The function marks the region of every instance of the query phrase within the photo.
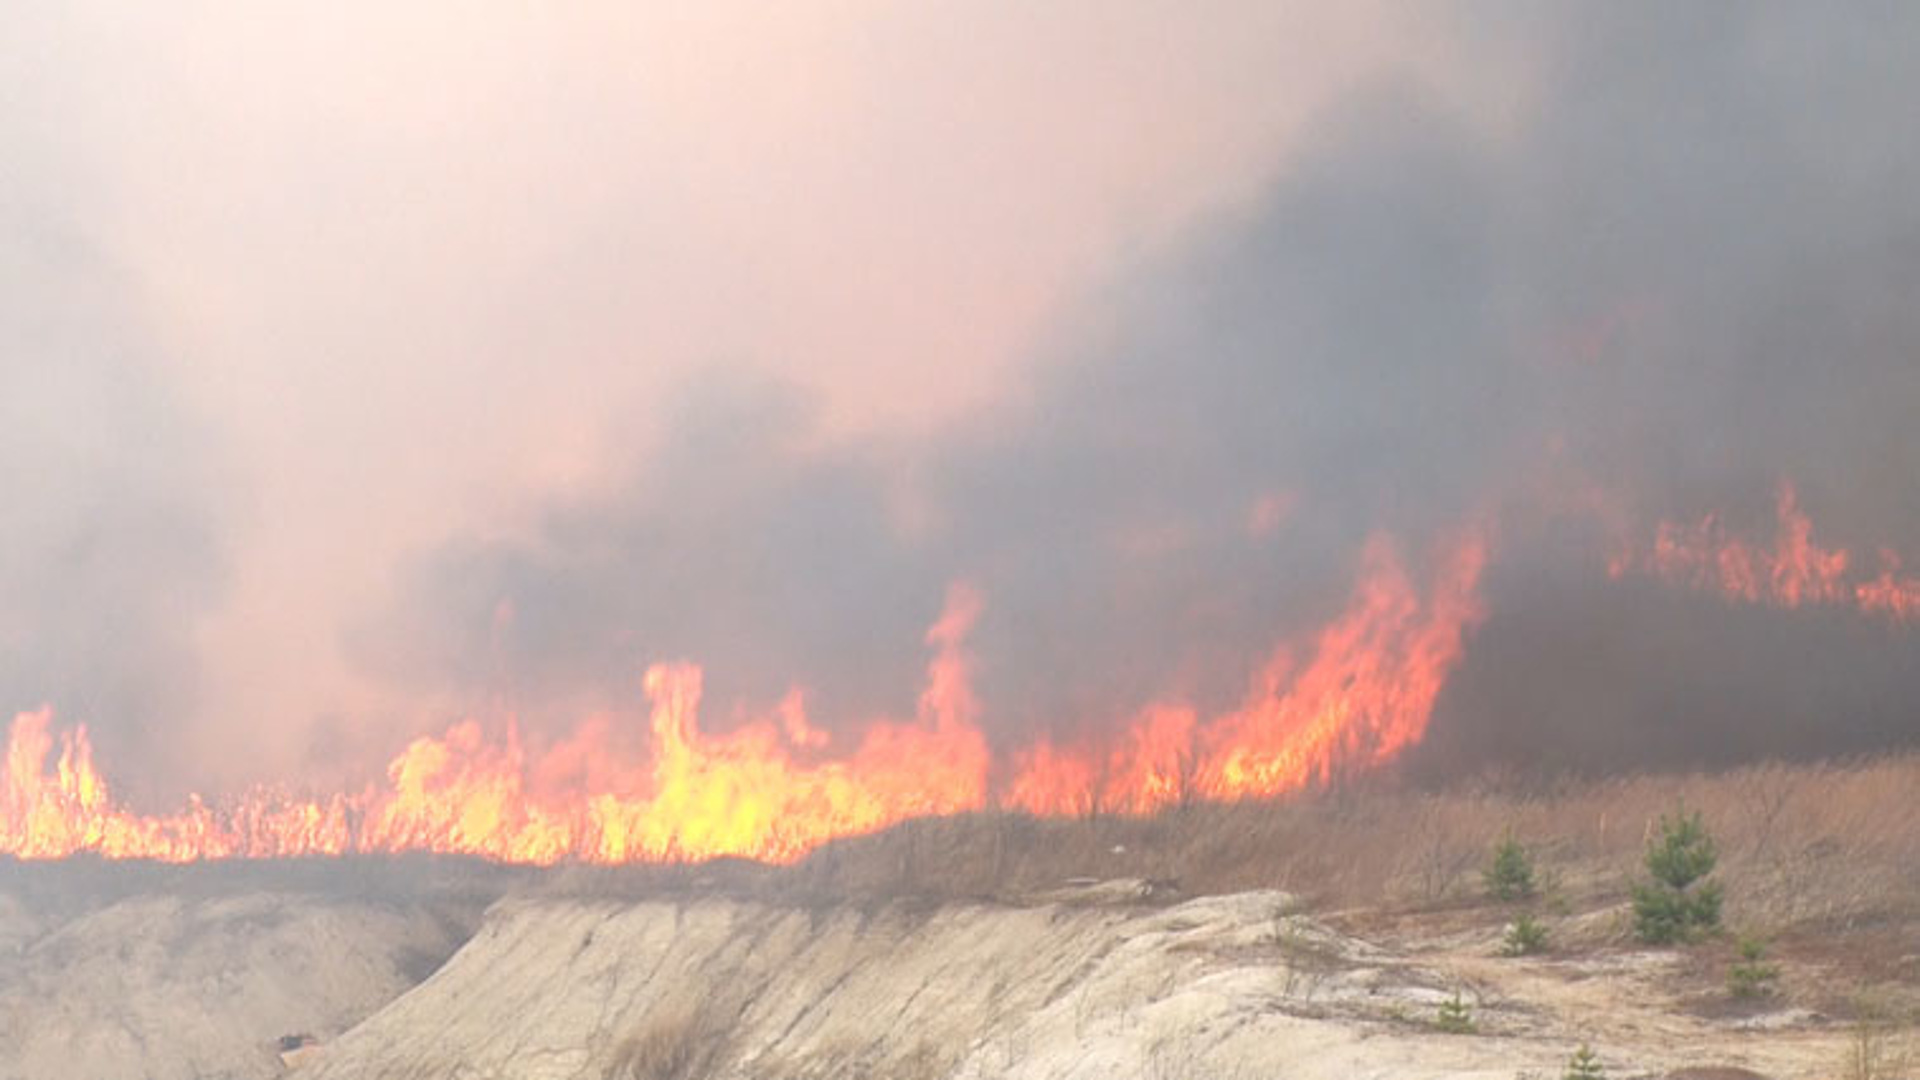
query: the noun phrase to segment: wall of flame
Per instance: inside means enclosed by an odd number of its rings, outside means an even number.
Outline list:
[[[1269,797],[1377,767],[1422,737],[1437,696],[1482,612],[1477,589],[1488,543],[1472,534],[1446,546],[1423,593],[1391,540],[1377,536],[1366,546],[1356,587],[1345,611],[1315,634],[1276,647],[1238,709],[1209,717],[1179,702],[1150,703],[1103,742],[1061,746],[1043,740],[996,753],[982,732],[964,644],[985,600],[964,584],[951,589],[942,616],[925,634],[931,654],[915,718],[872,722],[844,747],[809,723],[797,694],[771,716],[718,735],[700,729],[701,669],[691,664],[656,664],[644,674],[652,745],[648,760],[625,768],[614,763],[604,724],[589,722],[539,756],[529,755],[515,731],[493,740],[472,720],[409,744],[391,761],[383,781],[354,792],[299,798],[264,789],[216,805],[195,796],[177,813],[147,816],[118,803],[97,764],[84,726],[57,732],[49,711],[21,713],[12,721],[0,797],[0,853],[39,860],[81,853],[172,861],[418,851],[467,854],[520,863],[692,860],[727,855],[789,862],[829,839],[876,830],[908,818],[999,807],[1041,814],[1146,813],[1189,800]]]
[[[0,787],[0,853],[36,860],[82,854],[170,861],[408,852],[458,853],[517,863],[669,861],[735,856],[790,862],[829,839],[874,831],[906,819],[996,807],[1041,815],[1146,814],[1193,801],[1273,797],[1334,782],[1388,764],[1424,736],[1440,692],[1485,612],[1479,588],[1490,546],[1485,528],[1444,544],[1422,589],[1391,539],[1375,535],[1362,552],[1358,579],[1345,610],[1316,632],[1276,646],[1238,707],[1211,716],[1177,700],[1148,703],[1102,738],[1064,745],[1044,738],[997,751],[983,733],[965,644],[985,599],[965,584],[951,587],[942,614],[924,635],[931,654],[914,718],[871,722],[845,745],[811,723],[797,691],[770,715],[718,735],[698,725],[703,673],[694,664],[655,664],[644,673],[651,749],[643,762],[621,763],[604,719],[586,720],[567,738],[531,756],[512,727],[493,739],[472,719],[409,744],[390,762],[383,782],[315,798],[262,789],[216,804],[195,796],[172,814],[140,814],[116,801],[96,762],[85,726],[57,731],[49,710],[19,713],[10,726]],[[1691,523],[1662,522],[1641,545],[1622,537],[1607,569],[1614,578],[1638,575],[1747,605],[1841,607],[1903,627],[1920,616],[1920,578],[1903,572],[1897,554],[1882,550],[1870,575],[1849,551],[1820,545],[1791,483],[1781,482],[1775,500],[1776,534],[1769,546],[1733,536],[1715,513]]]

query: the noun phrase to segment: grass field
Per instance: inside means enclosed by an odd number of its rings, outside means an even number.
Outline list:
[[[1542,785],[1478,782],[1436,792],[1407,791],[1381,781],[1268,802],[1194,805],[1148,817],[1091,816],[1062,820],[993,812],[911,822],[875,835],[831,843],[785,873],[784,887],[842,895],[984,896],[1030,892],[1076,877],[1136,877],[1161,881],[1185,894],[1272,887],[1294,892],[1320,910],[1410,911],[1455,905],[1481,896],[1480,873],[1494,844],[1509,830],[1531,851],[1553,899],[1578,908],[1624,899],[1641,866],[1647,835],[1660,816],[1682,808],[1700,813],[1718,844],[1729,924],[1766,934],[1865,928],[1920,918],[1920,754],[1835,763],[1759,765],[1711,774],[1645,775]]]

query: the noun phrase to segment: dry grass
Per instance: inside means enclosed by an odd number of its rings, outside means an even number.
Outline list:
[[[1078,878],[1138,878],[1164,884],[1167,897],[1274,887],[1299,895],[1317,912],[1429,912],[1484,904],[1481,875],[1494,845],[1508,830],[1532,852],[1548,903],[1586,910],[1622,901],[1637,878],[1649,830],[1659,817],[1681,807],[1701,813],[1722,854],[1716,876],[1725,886],[1727,925],[1763,937],[1893,928],[1920,919],[1920,817],[1910,806],[1920,787],[1920,753],[1849,762],[1757,765],[1718,773],[1635,776],[1528,786],[1480,782],[1436,792],[1414,791],[1382,781],[1275,801],[1193,805],[1147,817],[1106,816],[1056,820],[995,811],[911,821],[876,834],[830,842],[793,867],[769,867],[737,859],[690,865],[559,868],[542,877],[536,891],[574,895],[634,896],[698,892],[801,903],[973,899],[1020,900]]]
[[[685,1007],[658,1010],[648,1015],[642,1027],[618,1045],[607,1073],[608,1080],[687,1080],[707,1074],[722,1045],[722,1034],[708,1019],[708,1011],[689,1004]]]
[[[1711,774],[1645,775],[1531,786],[1482,782],[1426,793],[1381,780],[1279,801],[1187,807],[1149,817],[1054,819],[990,812],[908,822],[880,833],[830,843],[793,867],[769,867],[735,859],[698,865],[562,869],[541,879],[540,892],[605,897],[724,895],[786,905],[937,903],[954,900],[1025,902],[1079,879],[1139,878],[1158,884],[1153,896],[1169,898],[1261,888],[1285,889],[1316,915],[1352,932],[1428,940],[1456,932],[1485,937],[1491,951],[1515,908],[1488,900],[1481,876],[1495,844],[1509,830],[1532,853],[1543,894],[1533,908],[1549,924],[1557,953],[1631,944],[1628,887],[1643,876],[1642,856],[1652,823],[1681,807],[1699,812],[1718,843],[1728,937],[1687,950],[1682,988],[1704,1010],[1722,1004],[1735,935],[1757,935],[1789,970],[1782,982],[1786,1000],[1841,1018],[1854,1017],[1852,1003],[1863,988],[1889,989],[1908,1010],[1920,1003],[1920,816],[1909,809],[1920,784],[1920,753],[1845,762],[1752,766]]]
[[[1899,1080],[1910,1075],[1915,1061],[1912,1044],[1913,1018],[1895,1001],[1883,994],[1865,994],[1857,1001],[1840,1071],[1841,1080]]]
[[[1068,878],[1136,877],[1167,882],[1185,895],[1273,887],[1301,894],[1320,910],[1433,908],[1480,898],[1480,875],[1493,845],[1508,829],[1532,851],[1552,893],[1582,907],[1621,898],[1638,875],[1650,823],[1681,806],[1701,812],[1722,853],[1718,876],[1728,891],[1727,922],[1749,932],[1832,931],[1901,923],[1920,915],[1920,817],[1908,809],[1920,783],[1920,754],[1845,763],[1753,766],[1723,773],[1628,777],[1531,789],[1479,784],[1429,794],[1374,785],[1273,802],[1194,806],[1145,818],[1038,819],[1019,814],[987,813],[911,822],[879,834],[832,843],[775,878],[782,893],[812,897],[1013,897],[1057,887]]]

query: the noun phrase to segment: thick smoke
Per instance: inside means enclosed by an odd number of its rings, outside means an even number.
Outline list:
[[[20,184],[0,184],[0,464],[5,509],[0,531],[0,697],[17,709],[51,705],[63,715],[97,718],[102,751],[152,763],[150,778],[179,768],[179,745],[167,735],[194,714],[200,665],[192,642],[198,619],[219,594],[224,564],[209,476],[197,454],[197,435],[167,400],[153,363],[157,357],[123,282],[75,228],[57,224]]]
[[[1511,249],[1510,300],[1525,332],[1570,345],[1537,358],[1543,433],[1565,436],[1564,461],[1632,502],[1638,522],[1724,510],[1734,525],[1764,544],[1770,537],[1769,492],[1783,476],[1797,484],[1823,540],[1867,556],[1877,544],[1912,553],[1920,541],[1920,492],[1909,480],[1920,461],[1920,435],[1909,421],[1920,401],[1920,315],[1904,297],[1920,269],[1920,134],[1903,118],[1917,84],[1905,57],[1920,40],[1920,14],[1902,5],[1864,5],[1844,15],[1787,4],[1680,9],[1609,4],[1551,29],[1541,95],[1515,148],[1502,226]],[[1594,561],[1572,566],[1544,536],[1533,551],[1511,551],[1490,582],[1493,615],[1442,702],[1423,765],[1470,768],[1489,760],[1554,769],[1726,761],[1761,755],[1847,753],[1909,741],[1919,732],[1920,642],[1911,631],[1826,612],[1777,613],[1600,577]]]
[[[932,553],[900,538],[889,493],[889,462],[879,446],[808,448],[810,410],[803,394],[785,386],[726,384],[688,393],[678,402],[674,427],[622,499],[556,507],[542,520],[537,543],[455,542],[406,573],[402,617],[357,633],[355,649],[380,669],[405,677],[431,672],[457,687],[482,689],[526,715],[571,721],[585,709],[636,707],[642,666],[658,659],[695,659],[708,663],[713,699],[769,704],[796,682],[814,679],[815,701],[830,714],[879,709],[889,693],[911,702],[923,628],[939,608],[943,580]]]
[[[1475,768],[1492,757],[1564,768],[1862,748],[1913,737],[1920,635],[1831,615],[1728,609],[1715,600],[1604,577],[1610,528],[1724,509],[1765,541],[1773,485],[1789,476],[1831,542],[1920,552],[1920,319],[1920,130],[1911,121],[1920,12],[1900,3],[1831,9],[1782,5],[1592,5],[1560,19],[1473,8],[1459,22],[1466,41],[1533,60],[1504,111],[1463,110],[1415,79],[1367,88],[1332,110],[1259,199],[1093,297],[1020,399],[914,445],[823,444],[800,391],[749,382],[695,389],[669,440],[619,496],[554,507],[529,540],[456,539],[414,568],[398,615],[363,640],[396,677],[502,692],[525,716],[632,701],[644,661],[685,656],[707,664],[715,699],[769,702],[791,681],[809,685],[827,723],[910,709],[923,627],[953,578],[977,584],[989,605],[975,637],[989,726],[999,734],[1100,724],[1162,695],[1230,702],[1276,641],[1324,619],[1344,599],[1364,536],[1387,530],[1416,561],[1451,529],[1498,523],[1489,618],[1442,702],[1423,769]]]
[[[1109,724],[1157,697],[1232,703],[1276,642],[1316,627],[1345,602],[1366,536],[1387,532],[1416,568],[1451,531],[1481,523],[1497,537],[1485,622],[1446,692],[1418,767],[1445,775],[1502,757],[1555,768],[1870,748],[1914,737],[1920,633],[1839,614],[1744,608],[1603,572],[1614,530],[1713,511],[1764,543],[1775,483],[1790,477],[1826,542],[1865,554],[1884,544],[1920,563],[1920,308],[1920,133],[1911,122],[1920,11],[1894,4],[1784,5],[1465,6],[1451,28],[1469,73],[1441,88],[1429,69],[1365,86],[1319,116],[1255,195],[1115,276],[1066,315],[1019,391],[935,432],[887,441],[834,434],[828,397],[779,378],[705,378],[668,403],[673,422],[611,494],[553,499],[530,528],[452,536],[402,569],[392,610],[369,615],[350,644],[416,726],[438,722],[442,703],[500,702],[549,731],[595,708],[634,709],[643,664],[686,657],[707,666],[712,720],[805,684],[820,723],[911,713],[929,624],[953,580],[977,585],[987,605],[972,640],[988,728],[999,738]],[[656,337],[749,354],[720,310],[737,301],[765,335],[817,343],[906,340],[915,325],[965,325],[1006,269],[942,230],[923,252],[869,221],[814,255],[819,280],[953,263],[951,313],[902,296],[900,310],[845,313],[887,290],[836,290],[785,304],[779,273],[749,266],[700,317],[670,318],[721,275],[676,274],[640,258],[674,191],[707,191],[735,246],[687,251],[690,261],[799,267],[844,216],[723,184],[732,127],[759,119],[751,94],[629,160],[596,154],[640,83],[550,80],[519,32],[455,27],[488,44],[421,102],[363,74],[310,99],[305,67],[247,109],[250,67],[161,96],[152,113],[81,108],[89,98],[137,97],[146,39],[136,33],[84,64],[53,50],[19,49],[0,116],[17,164],[0,183],[0,444],[7,510],[0,542],[0,689],[7,711],[46,702],[94,727],[105,760],[145,762],[130,784],[167,774],[235,711],[205,709],[194,632],[226,580],[224,472],[170,395],[173,368],[141,314],[173,299],[168,341],[245,339],[245,327],[179,331],[270,296],[256,331],[314,400],[251,478],[283,513],[309,489],[275,474],[300,452],[380,490],[434,496],[432,467],[383,486],[431,436],[397,438],[383,422],[456,440],[516,403],[532,412],[593,393],[540,395],[540,349],[611,355],[566,377],[614,396],[646,392],[617,374]],[[1080,102],[1101,146],[1127,137],[1114,111],[1153,112],[1143,71],[1175,76],[1178,58],[1098,65],[1015,140],[983,138],[981,96],[1019,97],[942,49],[972,22],[929,35],[956,86],[929,119],[902,94],[873,137],[828,145],[800,184],[910,205],[886,183],[888,151],[921,176],[927,216],[1042,222],[1046,199],[972,198],[1018,145],[1059,190],[1132,158],[1098,153],[1049,169],[1049,127]],[[261,526],[320,537],[250,567],[258,589],[288,589],[287,611],[252,594],[229,638],[277,616],[283,669],[326,666],[333,567],[277,582],[336,541],[371,561],[362,530],[412,537],[403,495]],[[476,184],[470,203],[422,197],[442,153],[465,169],[492,160],[497,131],[519,139],[530,169]],[[127,281],[117,261],[224,223],[216,257]],[[145,204],[101,177],[171,158],[176,145],[235,153],[172,172]],[[812,142],[770,122],[747,172],[812,161]],[[472,79],[492,76],[511,124],[459,134]],[[1049,86],[1051,50],[1075,48],[1066,19],[1019,47],[1033,87]],[[928,74],[911,59],[850,79],[850,97]],[[217,388],[252,367],[226,356],[185,381],[239,411]],[[114,242],[120,202],[183,212]],[[425,370],[414,349],[438,349],[436,373],[365,392],[366,370]],[[1165,138],[1188,114],[1168,107],[1139,156],[1211,142]],[[939,132],[972,120],[964,168],[944,169]],[[156,71],[226,70],[188,50]],[[468,456],[491,467],[514,456],[505,437]],[[404,733],[352,731],[342,755]],[[662,402],[648,400],[630,425],[651,437]],[[278,286],[252,295],[237,286],[257,268]],[[928,356],[966,355],[931,329]],[[257,726],[297,728],[304,716],[261,715]],[[446,264],[484,264],[485,289]],[[441,504],[421,520],[472,520]]]

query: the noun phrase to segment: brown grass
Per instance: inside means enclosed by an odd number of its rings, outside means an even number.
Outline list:
[[[1862,993],[1857,1002],[1842,1061],[1841,1080],[1898,1080],[1911,1075],[1910,1070],[1914,1063],[1912,1036],[1913,1018],[1902,1004],[1884,993]]]
[[[723,1035],[708,1021],[706,1011],[694,1006],[679,1008],[668,1007],[649,1014],[640,1029],[617,1046],[607,1073],[608,1080],[689,1080],[706,1074],[721,1048]]]
[[[1836,763],[1758,765],[1712,774],[1644,775],[1530,787],[1484,782],[1426,793],[1380,781],[1278,801],[1195,805],[1153,816],[1047,819],[996,811],[908,822],[880,833],[830,843],[793,867],[769,867],[735,859],[698,865],[565,869],[542,880],[539,891],[590,896],[723,895],[789,905],[936,903],[959,899],[1024,903],[1080,879],[1138,878],[1156,883],[1155,900],[1268,887],[1294,893],[1303,907],[1351,932],[1430,939],[1455,932],[1486,938],[1492,951],[1514,908],[1490,901],[1480,878],[1494,845],[1508,830],[1531,850],[1543,894],[1532,909],[1548,924],[1556,953],[1631,945],[1628,890],[1643,875],[1642,858],[1649,830],[1662,814],[1699,810],[1722,855],[1715,876],[1724,888],[1726,936],[1685,951],[1683,987],[1700,1010],[1721,1007],[1735,936],[1756,935],[1788,970],[1781,983],[1788,1001],[1847,1019],[1859,990],[1876,987],[1894,992],[1904,1010],[1920,1003],[1920,828],[1910,802],[1920,787],[1920,753]]]
[[[1700,812],[1719,845],[1729,924],[1750,933],[1844,930],[1904,922],[1920,914],[1920,816],[1909,809],[1920,784],[1920,754],[1844,763],[1754,766],[1715,774],[1628,777],[1528,790],[1482,783],[1431,794],[1371,785],[1272,802],[1193,806],[1150,817],[1104,817],[1061,820],[992,812],[910,822],[876,835],[831,843],[777,877],[781,892],[812,897],[1014,898],[1057,887],[1071,878],[1135,877],[1165,882],[1175,896],[1273,887],[1300,894],[1318,909],[1425,910],[1478,899],[1490,848],[1508,828],[1531,850],[1551,892],[1564,902],[1584,907],[1621,899],[1640,870],[1648,830],[1660,815],[1681,807]]]
[[[1297,894],[1317,911],[1431,911],[1483,903],[1481,876],[1493,846],[1508,829],[1531,851],[1551,902],[1583,909],[1625,900],[1630,884],[1643,875],[1641,860],[1652,824],[1679,808],[1700,812],[1722,855],[1716,874],[1727,892],[1726,922],[1739,931],[1766,936],[1889,927],[1920,918],[1920,817],[1911,807],[1920,786],[1920,753],[1849,762],[1758,765],[1712,774],[1645,775],[1527,787],[1481,782],[1437,792],[1413,791],[1379,781],[1275,801],[1194,805],[1148,817],[1106,816],[1058,819],[991,811],[907,822],[879,833],[829,843],[792,867],[769,867],[743,860],[665,866],[560,868],[543,877],[534,891],[582,895],[724,894],[802,903],[972,899],[1021,900],[1079,878],[1137,878],[1158,882],[1169,897],[1272,887]]]
[[[771,867],[736,859],[693,865],[562,869],[541,879],[537,891],[595,897],[722,896],[796,906],[935,904],[959,900],[1028,903],[1082,879],[1134,878],[1156,883],[1148,902],[1268,887],[1295,894],[1291,905],[1352,933],[1494,954],[1502,926],[1520,909],[1489,899],[1481,875],[1497,842],[1509,832],[1531,851],[1541,892],[1530,908],[1550,927],[1552,952],[1564,956],[1633,945],[1627,903],[1652,828],[1663,814],[1698,811],[1719,847],[1726,935],[1681,951],[1672,984],[1684,1006],[1703,1015],[1727,1008],[1726,974],[1739,936],[1758,936],[1784,970],[1776,1000],[1858,1025],[1859,1038],[1847,1067],[1861,1077],[1883,1077],[1910,1060],[1908,1043],[1920,1007],[1920,815],[1910,809],[1920,786],[1920,752],[1845,762],[1757,765],[1711,774],[1646,775],[1529,786],[1483,782],[1424,792],[1379,781],[1277,801],[1195,805],[1148,817],[1100,816],[1053,820],[997,811],[912,821],[876,834],[833,842],[792,867]],[[667,1018],[627,1041],[616,1077],[682,1080],[693,1049],[720,1044],[692,1020]],[[1863,992],[1878,996],[1874,1010],[1860,1008]]]

